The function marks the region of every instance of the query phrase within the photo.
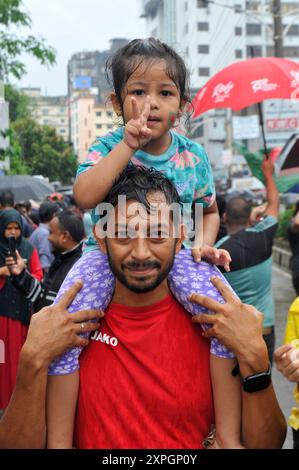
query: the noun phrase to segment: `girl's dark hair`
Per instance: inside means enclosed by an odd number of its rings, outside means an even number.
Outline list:
[[[106,78],[108,82],[113,88],[122,111],[122,93],[125,85],[130,76],[137,70],[140,65],[146,61],[149,67],[154,60],[164,60],[166,64],[166,72],[169,77],[176,85],[180,93],[181,102],[186,101],[190,101],[188,79],[188,73],[183,59],[170,47],[157,39],[151,37],[147,39],[135,39],[116,51],[106,62]]]

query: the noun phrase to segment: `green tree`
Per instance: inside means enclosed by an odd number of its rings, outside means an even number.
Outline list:
[[[53,48],[47,46],[43,38],[37,38],[31,35],[20,36],[20,31],[31,28],[32,24],[31,17],[23,8],[23,4],[22,0],[0,0],[0,78],[7,80],[11,75],[19,80],[26,71],[26,67],[20,59],[21,54],[27,53],[35,57],[44,65],[51,65],[55,63],[55,52]],[[18,31],[17,35],[14,31]]]
[[[29,117],[30,114],[28,106],[29,106],[29,97],[20,92],[13,86],[9,84],[5,84],[5,99],[9,104],[9,118],[10,122],[14,122],[19,118]]]
[[[16,140],[19,145],[19,150],[18,159],[16,159],[17,165],[21,161],[25,170],[26,168],[29,174],[41,174],[51,180],[59,180],[65,183],[71,183],[76,172],[77,160],[73,152],[72,147],[61,138],[56,135],[55,129],[48,126],[42,126],[30,118],[26,117],[17,120],[12,125],[12,129],[16,137]],[[15,171],[13,167],[11,171]]]

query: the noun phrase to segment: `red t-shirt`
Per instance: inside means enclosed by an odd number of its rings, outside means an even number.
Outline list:
[[[202,439],[208,435],[210,424],[214,422],[212,395],[209,366],[209,342],[203,338],[200,326],[193,324],[189,315],[170,294],[164,300],[147,307],[126,307],[114,303],[110,304],[101,323],[100,329],[92,335],[90,343],[80,356],[80,388],[75,428],[74,445],[78,448],[145,448],[201,448]]]

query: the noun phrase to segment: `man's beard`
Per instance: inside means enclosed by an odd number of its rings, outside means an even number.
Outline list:
[[[111,256],[108,244],[106,241],[107,254],[109,263],[111,270],[117,279],[126,287],[133,292],[139,294],[146,293],[152,291],[157,288],[168,275],[172,268],[174,263],[175,252],[176,246],[174,245],[173,251],[170,257],[169,261],[166,266],[162,271],[158,271],[157,277],[149,284],[145,284],[140,286],[136,283],[129,283],[124,273],[117,268]],[[161,268],[161,264],[157,261],[150,261],[144,262],[133,261],[121,265],[122,269],[128,268],[143,269],[157,268],[158,270]],[[138,278],[140,283],[146,282],[147,276]]]

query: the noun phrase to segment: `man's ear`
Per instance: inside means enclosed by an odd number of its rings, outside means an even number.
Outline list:
[[[222,217],[224,223],[227,224],[227,216],[225,211]]]
[[[119,102],[115,93],[116,92],[111,92],[110,96],[111,104],[112,102],[113,109],[117,116],[122,116],[122,111],[121,106]]]
[[[186,237],[185,232],[186,234],[186,229],[185,225],[182,224],[180,227],[180,236],[176,241],[175,254],[178,254],[181,249],[183,243]]]
[[[96,225],[94,225],[92,229],[94,237],[98,244],[101,251],[105,254],[107,254],[107,251],[105,242],[105,238],[101,237],[98,237],[96,227]]]

